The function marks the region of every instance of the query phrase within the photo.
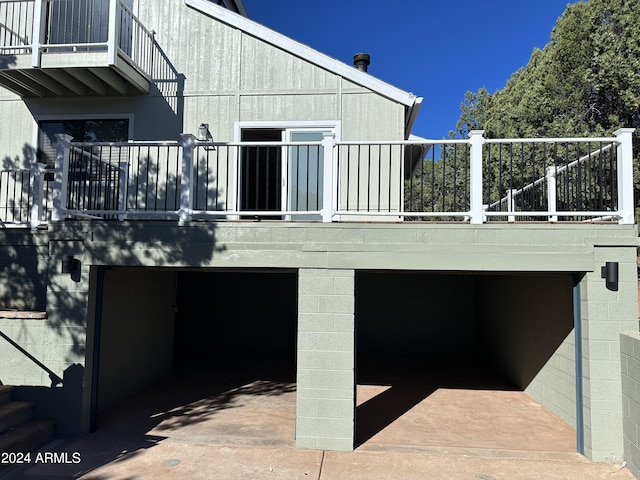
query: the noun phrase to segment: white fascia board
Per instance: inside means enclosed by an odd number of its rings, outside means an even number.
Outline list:
[[[402,90],[344,63],[251,20],[205,0],[184,0],[185,4],[190,7],[257,38],[338,75],[346,79],[369,89],[381,95],[408,107],[413,107],[418,98],[413,94]]]
[[[410,138],[412,130],[423,102],[423,97],[417,97],[413,105],[407,108],[407,111],[405,127],[405,138]]]

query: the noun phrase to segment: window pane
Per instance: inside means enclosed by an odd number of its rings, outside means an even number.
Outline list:
[[[124,142],[128,140],[128,119],[98,119],[96,120],[66,120],[40,121],[39,156],[39,160],[47,165],[48,168],[54,168],[56,152],[55,150],[56,134],[66,134],[71,136],[75,141],[86,142]]]

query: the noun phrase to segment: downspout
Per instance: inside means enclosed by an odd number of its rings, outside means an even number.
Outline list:
[[[576,448],[578,453],[584,455],[584,411],[583,388],[583,359],[582,336],[581,311],[581,299],[580,282],[581,276],[577,273],[572,275],[573,279],[573,306],[574,328],[575,366],[575,385],[576,407]]]

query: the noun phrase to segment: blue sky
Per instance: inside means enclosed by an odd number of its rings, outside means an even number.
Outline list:
[[[526,64],[534,48],[541,48],[549,42],[552,29],[570,1],[564,0],[490,0],[483,2],[464,0],[453,2],[426,0],[326,0],[319,2],[307,2],[299,0],[243,0],[253,20],[346,63],[351,64],[354,53],[366,52],[371,55],[370,74],[425,99],[413,132],[426,138],[437,139],[445,137],[455,126],[465,92],[485,87],[492,93],[503,87],[513,72]]]

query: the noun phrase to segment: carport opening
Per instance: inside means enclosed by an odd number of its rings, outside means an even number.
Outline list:
[[[235,443],[293,443],[295,430],[295,378],[297,307],[297,272],[287,270],[203,271],[133,268],[114,268],[105,272],[100,327],[95,411],[98,429],[135,431],[162,436],[187,436],[196,439]]]
[[[356,275],[356,446],[383,444],[505,449],[575,451],[575,369],[573,335],[572,278],[567,274],[483,274],[359,271]]]

